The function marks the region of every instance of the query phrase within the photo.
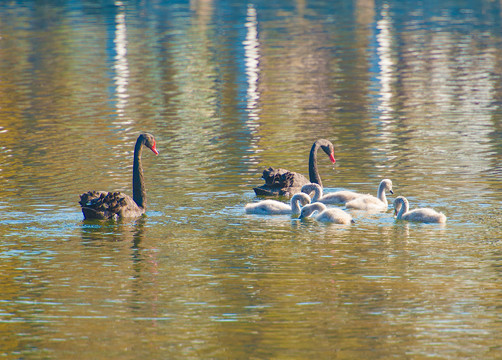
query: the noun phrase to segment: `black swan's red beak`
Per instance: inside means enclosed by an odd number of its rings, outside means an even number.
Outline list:
[[[160,154],[159,153],[157,149],[156,150],[156,145],[155,142],[151,148],[152,152],[156,155]]]

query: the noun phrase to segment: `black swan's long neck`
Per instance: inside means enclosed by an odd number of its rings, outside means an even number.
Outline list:
[[[309,179],[311,183],[315,183],[319,184],[322,189],[322,183],[318,169],[317,164],[317,150],[318,150],[320,146],[317,141],[312,145],[312,147],[310,152],[309,161]]]
[[[143,171],[141,157],[143,146],[143,140],[141,136],[137,141],[135,147],[134,153],[133,172],[133,199],[138,206],[142,208],[146,208],[146,192]]]

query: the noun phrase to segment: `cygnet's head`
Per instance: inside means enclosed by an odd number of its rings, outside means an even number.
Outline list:
[[[380,184],[379,188],[382,189],[384,189],[387,193],[387,190],[390,194],[394,194],[393,189],[392,181],[389,179],[383,179]]]
[[[309,217],[316,211],[320,212],[325,211],[326,207],[323,203],[317,202],[307,205],[305,205],[301,210],[300,214],[299,219],[303,219],[304,218]]]

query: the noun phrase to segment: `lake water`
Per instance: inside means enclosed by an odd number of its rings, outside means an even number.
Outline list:
[[[502,33],[502,2],[485,0],[400,1],[396,0],[306,1],[67,1],[9,1],[0,3],[0,357],[10,359],[362,359],[502,359]],[[412,207],[432,207],[448,215],[446,226],[395,221],[392,210],[374,214],[352,211],[356,224],[348,226],[329,225],[282,216],[245,215],[244,204],[258,200],[251,188],[262,184],[261,170],[273,165],[307,174],[309,148],[317,138],[327,138],[336,146],[336,167],[322,154],[318,160],[326,192],[344,189],[374,193],[381,178],[393,179],[395,196],[406,195]],[[83,221],[78,195],[90,189],[131,192],[132,154],[136,137],[144,130],[156,135],[159,156],[143,152],[148,200],[146,217],[118,222]]]

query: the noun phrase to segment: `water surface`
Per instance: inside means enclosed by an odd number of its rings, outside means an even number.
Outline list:
[[[15,1],[0,5],[0,283],[0,356],[7,358],[68,358],[290,359],[321,358],[498,359],[502,356],[501,315],[501,140],[501,2],[491,1],[346,1],[250,2],[204,1],[95,2],[86,0],[57,2]],[[245,215],[243,205],[257,200],[251,187],[262,184],[261,171],[268,166],[278,166],[307,174],[309,149],[317,138],[327,138],[336,145],[336,167],[320,154],[319,165],[326,191],[345,189],[374,193],[381,178],[393,179],[395,195],[405,195],[413,207],[433,207],[449,216],[446,226],[398,222],[390,211],[374,214],[352,212],[357,224],[348,227],[298,220],[289,216]],[[144,218],[114,222],[83,221],[77,195],[91,189],[131,192],[132,153],[135,139],[142,130],[155,134],[159,156],[143,152],[149,208]]]

